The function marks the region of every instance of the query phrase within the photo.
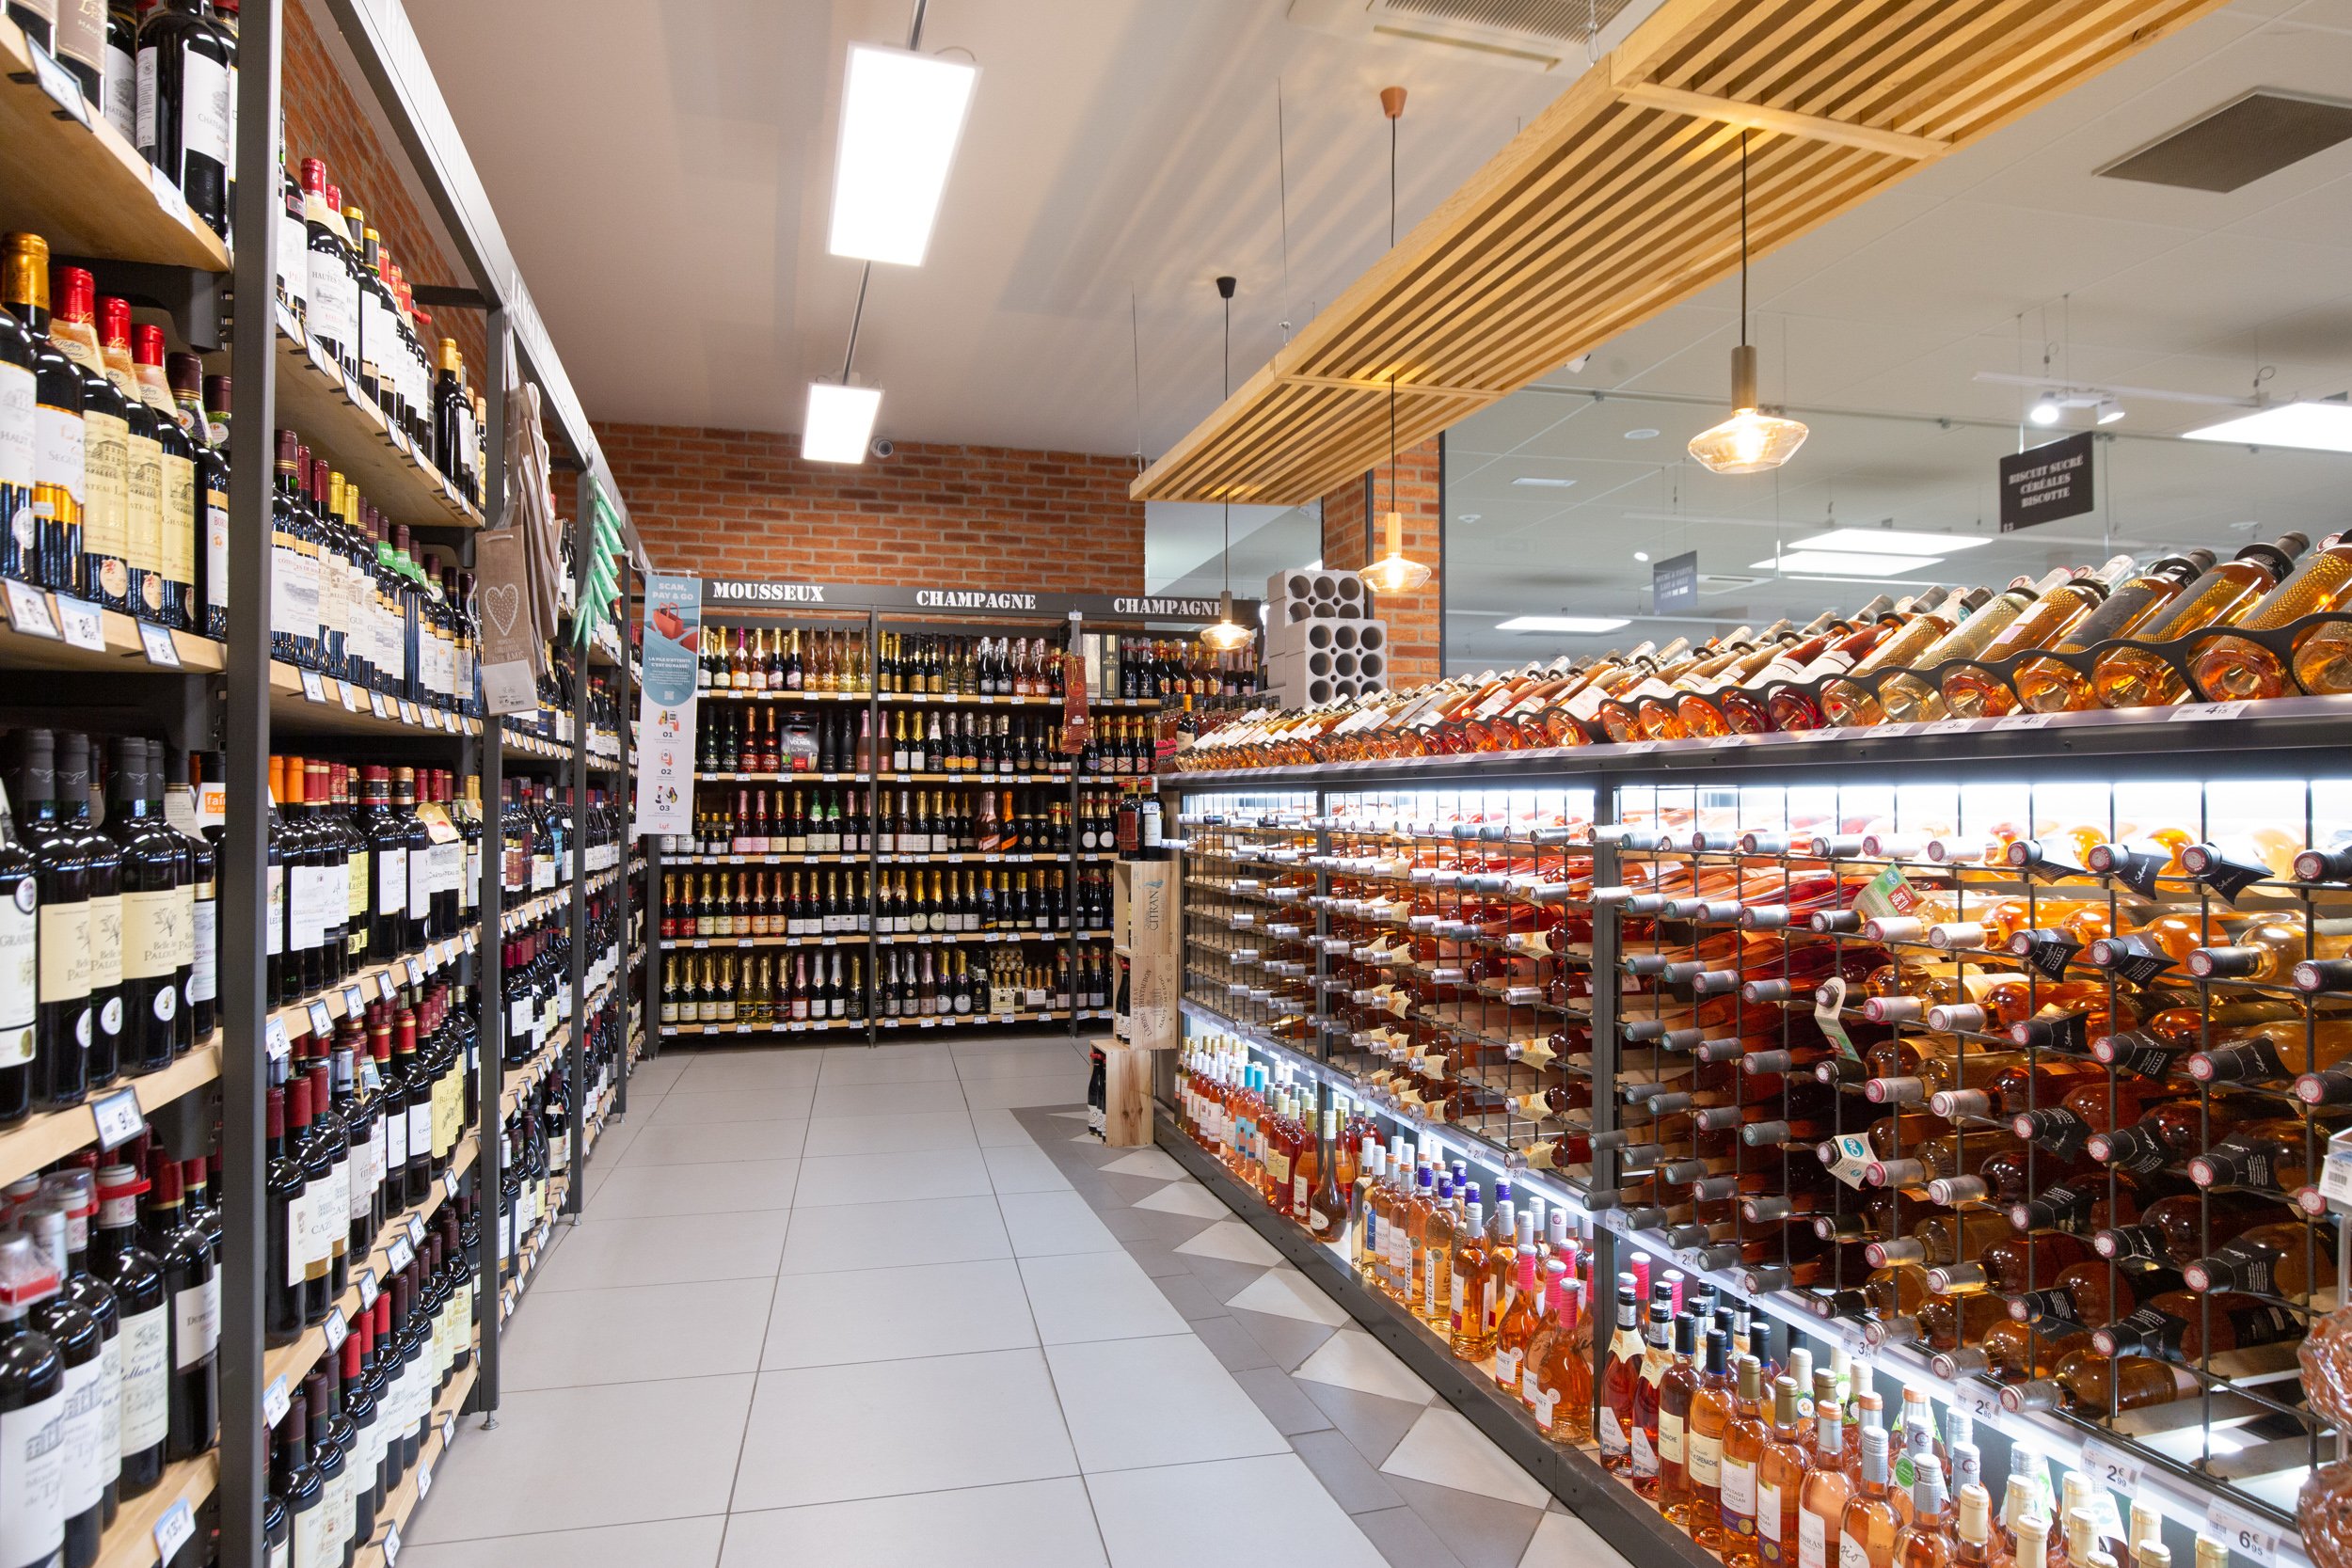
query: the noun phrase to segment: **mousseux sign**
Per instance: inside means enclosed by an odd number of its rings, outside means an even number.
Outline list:
[[[1219,605],[1216,597],[1080,594],[963,588],[894,586],[709,578],[704,581],[703,604],[712,608],[757,608],[805,605],[841,611],[888,610],[1009,612],[1057,616],[1074,614],[1089,619],[1210,622],[1217,616]],[[1254,623],[1260,610],[1256,600],[1235,599],[1235,618],[1244,625]]]

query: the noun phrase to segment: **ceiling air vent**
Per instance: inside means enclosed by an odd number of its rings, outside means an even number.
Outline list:
[[[2255,89],[2158,140],[2095,171],[2102,176],[2217,193],[2232,192],[2352,137],[2352,104],[2266,89]]]
[[[1342,36],[1430,45],[1476,55],[1494,65],[1545,73],[1565,67],[1572,72],[1581,71],[1589,56],[1609,50],[1661,0],[1291,0],[1288,16],[1294,24]]]

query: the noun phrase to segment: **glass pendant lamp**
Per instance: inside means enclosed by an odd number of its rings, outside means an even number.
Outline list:
[[[1743,130],[1740,147],[1740,342],[1732,350],[1732,417],[1692,437],[1687,448],[1691,455],[1712,472],[1733,476],[1774,469],[1794,455],[1810,433],[1803,422],[1761,411],[1757,392],[1756,353],[1747,340],[1748,303],[1747,135]]]

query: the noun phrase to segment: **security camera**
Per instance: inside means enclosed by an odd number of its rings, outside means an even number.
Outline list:
[[[869,450],[872,455],[879,459],[887,459],[895,453],[895,443],[888,438],[877,436],[871,441]]]

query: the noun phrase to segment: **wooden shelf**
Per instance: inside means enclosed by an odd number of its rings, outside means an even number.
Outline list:
[[[481,732],[477,720],[415,705],[401,705],[387,698],[383,700],[389,716],[379,716],[373,694],[330,677],[316,677],[317,701],[308,695],[312,687],[310,673],[283,661],[272,661],[270,711],[274,734],[325,733],[421,738],[470,736]]]
[[[104,1532],[94,1568],[155,1568],[159,1553],[152,1534],[156,1525],[178,1502],[185,1501],[193,1514],[213,1496],[218,1478],[218,1450],[215,1450],[167,1465],[157,1487],[122,1503],[113,1524]]]
[[[387,993],[381,980],[388,970],[400,970],[405,980],[406,968],[412,961],[424,975],[436,973],[474,950],[478,935],[470,930],[459,937],[448,939],[391,960],[371,959],[364,974],[273,1010],[271,1016],[281,1024],[290,1039],[302,1037],[311,1033],[310,1006],[324,1004],[330,1017],[339,1022],[349,1014],[347,991],[357,988],[363,1006],[383,998]]]
[[[382,412],[356,383],[347,382],[333,360],[311,353],[298,325],[279,308],[275,313],[278,357],[276,423],[294,431],[318,454],[345,475],[393,523],[433,530],[480,529],[483,516],[405,437],[390,428]]]
[[[0,1186],[42,1169],[98,1139],[92,1108],[87,1103],[48,1112],[36,1112],[15,1127],[0,1132]],[[120,1081],[101,1093],[111,1093],[124,1086],[135,1087],[143,1116],[151,1117],[161,1107],[218,1079],[220,1042],[218,1031],[160,1071]]]
[[[101,648],[76,646],[61,640],[16,629],[12,622],[0,618],[0,668],[125,674],[205,674],[220,673],[226,661],[222,643],[180,630],[168,633],[181,664],[177,669],[149,660],[138,622],[127,614],[98,608],[103,644]],[[40,590],[53,626],[63,626],[57,594]]]
[[[53,255],[105,258],[225,273],[230,265],[227,245],[191,213],[177,192],[86,100],[80,103],[87,126],[70,117],[44,89],[36,72],[31,46],[18,26],[0,22],[0,142],[8,151],[0,162],[0,218],[8,229],[36,231],[47,239]]]

